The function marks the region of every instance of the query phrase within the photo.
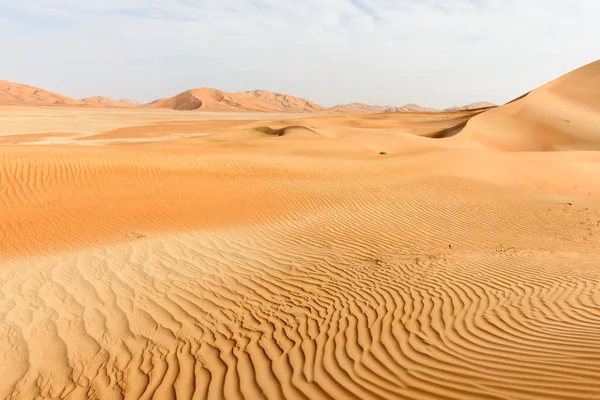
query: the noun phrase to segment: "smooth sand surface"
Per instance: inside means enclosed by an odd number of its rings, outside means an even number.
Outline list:
[[[33,399],[600,399],[600,154],[596,146],[600,125],[588,126],[600,109],[576,95],[556,91],[557,100],[545,100],[543,90],[534,95],[570,115],[573,123],[588,129],[568,142],[557,119],[542,119],[555,129],[552,151],[544,151],[547,131],[534,128],[536,114],[527,113],[522,127],[510,107],[449,113],[406,113],[350,116],[295,116],[288,114],[197,113],[141,109],[0,108],[0,399]],[[502,137],[484,124],[514,124],[521,134],[508,129]],[[535,139],[544,144],[531,152]]]
[[[18,83],[8,81],[0,80],[0,106],[20,105],[39,106],[76,106],[82,104],[80,101],[46,90]]]

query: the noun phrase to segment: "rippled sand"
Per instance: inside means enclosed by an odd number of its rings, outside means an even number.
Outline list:
[[[501,108],[450,113],[416,113],[318,117],[269,114],[209,114],[165,111],[32,108],[0,108],[0,398],[133,399],[372,399],[599,399],[600,387],[600,154],[592,136],[586,138],[586,151],[572,151],[558,127],[553,132],[552,151],[521,151],[536,137],[531,129],[513,138],[484,129],[490,118],[502,125]],[[581,109],[562,107],[571,116]]]

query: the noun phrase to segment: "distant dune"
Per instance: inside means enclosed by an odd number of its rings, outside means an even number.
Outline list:
[[[439,111],[431,108],[427,108],[413,103],[398,107],[394,106],[389,106],[369,105],[362,103],[352,103],[344,105],[337,105],[327,110],[330,112],[350,114],[371,113],[405,112],[414,112]]]
[[[82,102],[77,100],[42,89],[22,84],[6,81],[0,81],[0,105],[16,105],[39,106],[77,106],[82,105]]]
[[[129,99],[119,99],[118,101],[124,104],[132,106],[137,106],[141,105],[141,103],[135,100]]]
[[[134,100],[127,99],[115,100],[100,96],[94,96],[78,100],[43,89],[23,84],[7,81],[0,81],[0,106],[47,106],[106,107],[114,108],[139,106],[137,105],[141,104]]]
[[[214,89],[200,88],[186,91],[172,97],[161,99],[145,105],[144,107],[166,108],[177,110],[237,111],[288,112],[315,113],[333,113],[354,114],[400,112],[417,112],[440,111],[432,108],[425,107],[412,103],[401,106],[389,106],[371,105],[357,102],[338,105],[328,108],[298,97],[260,90],[250,92],[228,93]],[[475,109],[489,106],[493,103],[475,103],[462,107],[453,107],[447,111]]]
[[[429,111],[437,111],[437,110],[430,108],[424,107],[417,104],[411,103],[412,104],[407,104],[403,106],[399,107],[398,111],[420,112]]]
[[[115,100],[100,96],[94,96],[90,97],[79,100],[86,104],[94,106],[109,107],[133,107],[141,104],[134,100],[125,99]]]
[[[248,92],[229,93],[209,88],[199,88],[186,91],[172,97],[155,101],[149,104],[144,105],[144,107],[161,108],[166,108],[176,110],[233,111],[281,112],[304,112],[315,113],[322,112],[326,109],[305,99],[283,94],[260,90]]]
[[[475,102],[467,105],[461,106],[457,106],[451,107],[444,109],[444,111],[448,111],[467,110],[483,108],[493,107],[497,106],[496,104],[488,102]]]
[[[356,102],[327,108],[305,99],[294,96],[262,90],[232,93],[225,92],[210,88],[200,88],[188,90],[171,97],[159,99],[147,104],[142,104],[134,100],[126,99],[112,99],[101,96],[94,96],[77,100],[45,90],[7,81],[0,81],[0,105],[41,106],[77,106],[119,108],[130,107],[159,108],[189,111],[193,110],[229,112],[279,112],[302,113],[334,113],[351,114],[405,112],[417,112],[440,111],[411,103],[401,106],[388,106],[370,105]],[[492,103],[480,102],[461,107],[453,107],[443,111],[465,110],[493,106]]]

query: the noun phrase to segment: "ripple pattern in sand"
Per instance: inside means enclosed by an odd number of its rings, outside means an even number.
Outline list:
[[[597,399],[600,395],[600,269],[596,255],[516,251],[438,251],[418,254],[403,245],[392,246],[393,240],[374,240],[372,231],[358,232],[348,241],[335,240],[331,226],[296,222],[284,227],[259,227],[149,239],[96,250],[40,259],[25,267],[20,261],[3,265],[0,304],[2,347],[0,398],[133,399],[331,399],[482,399]]]

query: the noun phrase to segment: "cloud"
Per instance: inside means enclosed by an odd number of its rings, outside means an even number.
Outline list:
[[[11,63],[0,63],[0,78],[25,82],[78,97],[97,94],[116,97],[131,97],[147,101],[196,86],[210,86],[232,91],[261,88],[299,95],[326,105],[355,101],[398,105],[413,102],[439,107],[479,100],[506,101],[597,57],[596,39],[599,34],[600,3],[590,0],[508,0],[301,0],[291,2],[280,0],[26,0],[0,0],[0,36],[13,39],[0,41],[2,55],[11,55]]]

